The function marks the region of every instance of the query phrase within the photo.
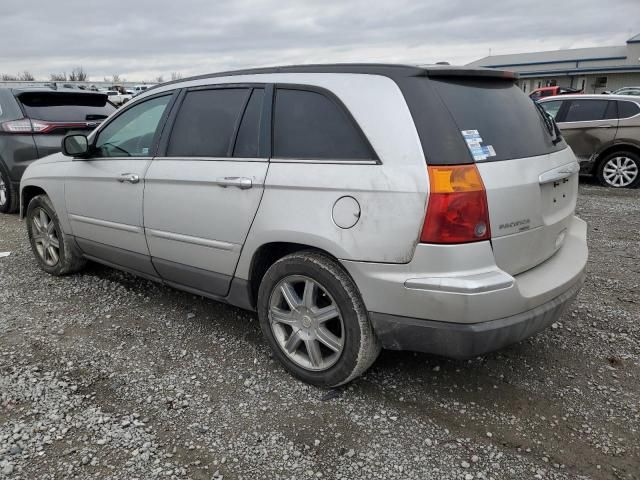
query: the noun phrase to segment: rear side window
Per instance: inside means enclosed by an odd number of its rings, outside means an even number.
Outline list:
[[[167,156],[192,157],[228,157],[236,129],[246,103],[251,92],[249,88],[228,88],[190,91],[186,95],[176,118],[172,131],[167,151]]]
[[[332,160],[375,160],[375,155],[360,130],[339,102],[322,93],[306,90],[278,88],[276,94],[273,118],[273,156],[277,158]]]
[[[248,158],[255,158],[259,156],[259,140],[260,124],[264,94],[264,89],[254,89],[247,105],[238,131],[233,154],[234,157]]]
[[[623,101],[617,101],[618,109],[618,118],[623,119],[632,117],[640,113],[640,108],[637,104],[633,102]]]
[[[607,110],[609,101],[603,100],[596,100],[582,99],[578,100],[570,100],[568,108],[563,122],[570,122],[591,121],[602,120],[609,117],[611,115],[607,115]]]
[[[9,89],[0,89],[0,122],[8,121],[22,118],[23,115],[13,95]]]
[[[26,116],[32,119],[54,122],[79,122],[99,120],[104,119],[117,109],[108,101],[107,95],[95,93],[80,93],[58,92],[21,92],[17,97],[23,106]]]
[[[445,113],[431,101],[429,107],[434,110],[424,119],[425,125],[417,128],[437,131],[445,126],[449,130],[457,129],[457,139],[464,138],[467,148],[461,153],[450,134],[434,136],[427,132],[430,138],[429,144],[423,143],[428,163],[437,164],[445,164],[468,163],[470,152],[474,161],[496,161],[536,156],[550,153],[566,147],[554,130],[553,126],[530,98],[525,94],[510,80],[487,78],[452,77],[429,80],[453,119],[453,124],[449,123]],[[437,147],[431,146],[437,142]],[[443,138],[447,139],[445,145]]]

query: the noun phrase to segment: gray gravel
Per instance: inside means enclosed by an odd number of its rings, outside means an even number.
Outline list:
[[[368,374],[343,390],[326,392],[295,381],[269,356],[253,314],[177,291],[92,263],[82,274],[63,278],[50,277],[38,269],[27,244],[24,226],[16,216],[0,216],[0,250],[13,253],[0,261],[0,479],[106,478],[121,479],[189,478],[200,479],[358,479],[491,479],[640,478],[640,191],[614,191],[587,184],[580,187],[579,214],[590,223],[590,260],[587,284],[570,310],[551,328],[534,338],[494,354],[463,362],[407,352],[384,352]]]

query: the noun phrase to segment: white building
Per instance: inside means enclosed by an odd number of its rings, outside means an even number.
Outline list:
[[[496,68],[518,72],[520,76],[519,84],[526,93],[538,87],[553,86],[571,87],[584,90],[584,93],[600,93],[606,90],[613,90],[626,86],[640,86],[640,34],[628,39],[625,45],[620,46],[585,48],[503,55],[489,56],[470,63],[469,66]]]

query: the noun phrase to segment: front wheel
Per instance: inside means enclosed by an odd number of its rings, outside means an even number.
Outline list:
[[[0,163],[0,213],[12,213],[16,211],[18,204],[17,197],[17,193],[3,167]]]
[[[258,312],[263,333],[277,359],[296,377],[308,383],[322,387],[333,387],[347,383],[362,374],[376,359],[380,351],[380,345],[369,322],[367,313],[359,293],[352,279],[336,261],[325,255],[314,252],[301,252],[288,255],[277,261],[269,268],[262,280],[258,296]]]
[[[58,276],[78,271],[85,265],[86,261],[64,233],[61,228],[59,219],[48,196],[43,194],[35,197],[30,201],[27,209],[26,220],[28,235],[32,250],[41,268],[48,273]]]
[[[602,160],[598,166],[597,175],[599,181],[602,185],[617,188],[632,188],[637,187],[640,183],[640,156],[631,152],[616,152],[609,155]]]

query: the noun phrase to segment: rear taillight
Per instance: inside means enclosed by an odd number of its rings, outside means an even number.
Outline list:
[[[57,129],[64,128],[64,129],[79,128],[85,129],[90,127],[87,123],[71,122],[48,122],[40,120],[26,119],[20,119],[1,123],[0,124],[0,130],[7,133],[23,134],[26,133],[37,133],[42,134],[51,132]]]
[[[457,165],[455,166],[429,166],[430,193],[426,216],[420,239],[422,243],[452,244],[457,243],[465,243],[491,239],[487,199],[484,186],[476,165]]]
[[[21,120],[16,120],[4,122],[0,124],[0,127],[3,132],[10,133],[33,133],[31,121],[28,119],[19,119]]]

